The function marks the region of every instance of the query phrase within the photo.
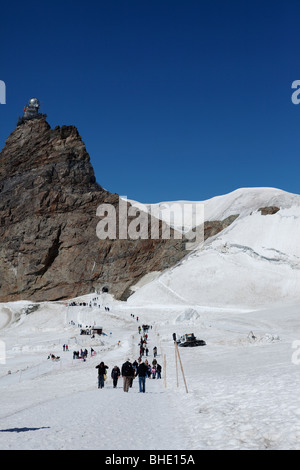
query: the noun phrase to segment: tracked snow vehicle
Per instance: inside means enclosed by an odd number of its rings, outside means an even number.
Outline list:
[[[206,342],[203,340],[197,339],[194,335],[194,333],[190,333],[182,336],[177,340],[177,343],[179,347],[191,347],[202,346],[206,345]]]

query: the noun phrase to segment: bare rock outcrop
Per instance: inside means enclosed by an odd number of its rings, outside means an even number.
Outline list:
[[[149,271],[163,270],[174,264],[186,254],[182,240],[99,240],[96,234],[96,227],[99,219],[96,215],[97,207],[103,203],[118,206],[120,196],[105,191],[96,181],[89,156],[76,128],[72,126],[66,126],[51,128],[44,118],[30,120],[17,127],[8,138],[0,156],[0,302],[23,299],[38,301],[64,299],[88,293],[104,285],[118,298],[126,297],[129,287]]]
[[[20,123],[8,138],[0,156],[0,302],[20,300],[45,301],[67,299],[92,292],[105,286],[116,298],[124,300],[132,293],[130,287],[134,285],[146,274],[153,271],[162,271],[174,265],[186,255],[185,240],[176,239],[172,233],[169,239],[160,236],[156,239],[150,236],[146,239],[99,239],[95,231],[100,218],[95,214],[100,204],[111,204],[118,214],[119,196],[106,191],[96,181],[90,158],[75,126],[50,127],[44,116]],[[232,220],[221,222],[216,221],[205,224],[205,239],[225,228]],[[164,223],[159,221],[161,235]],[[150,231],[151,222],[149,214],[148,226]],[[117,219],[117,231],[121,228]]]

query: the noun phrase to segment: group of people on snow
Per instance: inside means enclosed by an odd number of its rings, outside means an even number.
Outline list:
[[[146,378],[159,379],[161,378],[161,371],[162,369],[160,364],[158,364],[156,359],[153,360],[151,366],[146,359],[144,362],[140,361],[139,362],[135,361],[132,364],[129,358],[122,365],[121,369],[116,365],[112,368],[111,373],[111,377],[113,381],[113,388],[116,388],[118,383],[119,378],[122,376],[123,380],[123,388],[124,392],[128,392],[132,386],[134,378],[138,377],[139,381],[139,392],[145,393]],[[102,362],[95,367],[98,369],[98,388],[102,389],[107,378],[107,370],[110,368]]]
[[[149,352],[148,345],[148,333],[152,326],[147,324],[142,324],[142,326],[138,326],[138,331],[140,335],[143,332],[139,342],[140,352],[139,358],[132,363],[129,358],[124,362],[120,369],[116,364],[111,371],[111,376],[113,383],[113,388],[116,388],[120,377],[123,378],[123,391],[127,393],[132,386],[135,378],[138,377],[139,387],[139,393],[145,393],[146,378],[161,379],[162,366],[156,361],[157,353],[157,347],[154,345],[153,352],[154,358],[151,365],[146,358],[143,362],[142,357],[146,353],[147,357]],[[98,369],[98,388],[102,389],[107,378],[108,370],[109,368],[103,361],[95,367]],[[135,319],[135,316],[131,313],[131,317]],[[139,317],[136,317],[138,322]]]
[[[147,357],[149,353],[149,351],[147,342],[147,338],[145,338],[146,334],[144,337],[141,337],[141,340],[139,344],[140,350],[140,358],[146,354]],[[153,349],[153,354],[155,358],[157,355],[157,348],[156,345]]]
[[[51,359],[53,361],[58,361],[60,360],[60,356],[55,356],[54,354],[50,353],[47,359]]]
[[[94,307],[101,308],[101,306],[99,302],[99,297],[94,297],[96,298],[92,298],[89,302],[78,302],[74,301],[67,303],[68,307],[78,306],[83,307],[87,307],[92,308]],[[105,306],[104,305],[105,311],[109,311],[110,309],[109,307]]]

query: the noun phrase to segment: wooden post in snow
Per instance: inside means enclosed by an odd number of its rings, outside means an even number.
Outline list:
[[[175,359],[176,371],[177,387],[179,387],[179,383],[178,370],[177,352],[176,345],[177,344],[175,340],[174,344],[175,346]]]
[[[176,365],[177,379],[177,387],[178,385],[178,379],[177,362],[177,355],[179,361],[182,374],[185,386],[186,392],[187,394],[188,392],[188,390],[185,377],[181,360],[179,351],[178,346],[176,339],[176,335],[174,332],[173,336],[175,348]]]

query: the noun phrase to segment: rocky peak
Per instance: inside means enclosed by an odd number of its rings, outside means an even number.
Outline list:
[[[131,288],[145,275],[151,272],[164,270],[174,265],[186,255],[185,240],[175,239],[171,233],[171,239],[132,239],[100,240],[95,232],[99,219],[96,214],[98,206],[103,203],[113,205],[118,212],[119,196],[106,191],[96,181],[90,158],[75,126],[50,127],[43,114],[37,118],[23,119],[8,138],[0,156],[0,302],[19,300],[41,301],[67,299],[92,292],[105,286],[119,299],[126,299],[131,293]],[[205,239],[216,234],[230,224],[234,218],[223,222],[204,223]],[[161,236],[165,222],[159,221]],[[117,219],[117,233],[119,228]]]
[[[103,285],[108,286],[111,292],[121,299],[128,295],[129,287],[149,271],[162,270],[174,264],[186,254],[181,240],[98,240],[96,233],[96,227],[99,219],[96,215],[97,206],[102,203],[113,204],[116,208],[119,201],[118,195],[107,192],[97,183],[88,153],[76,128],[72,126],[66,126],[51,128],[44,118],[27,120],[17,127],[8,138],[0,157],[0,301],[27,299],[34,300],[51,300],[68,298],[88,293]]]
[[[6,144],[1,153],[0,181],[4,180],[8,181],[8,175],[10,180],[26,173],[30,177],[34,177],[35,173],[39,172],[46,177],[52,174],[52,182],[56,180],[62,182],[66,179],[76,185],[95,184],[95,178],[88,154],[76,128],[72,126],[68,126],[56,127],[52,130],[47,122],[43,119],[35,119],[26,122],[15,129],[6,141]]]

